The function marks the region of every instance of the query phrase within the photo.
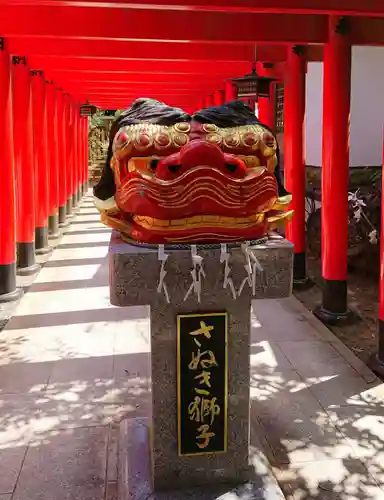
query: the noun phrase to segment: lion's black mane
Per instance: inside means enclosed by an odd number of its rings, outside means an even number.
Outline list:
[[[141,122],[170,126],[180,122],[185,122],[193,120],[202,123],[207,123],[214,124],[220,127],[233,127],[260,123],[248,105],[242,101],[238,100],[232,101],[216,107],[210,107],[200,110],[191,116],[179,108],[171,107],[155,99],[143,98],[135,100],[132,106],[123,111],[116,119],[111,128],[107,157],[99,183],[94,188],[94,195],[101,200],[106,200],[114,195],[116,188],[110,163],[112,156],[112,146],[114,137],[120,128],[125,126],[142,123]],[[287,193],[282,184],[280,174],[280,155],[277,149],[278,164],[275,171],[276,180],[278,184],[279,194],[281,196]],[[274,135],[273,131],[265,125],[261,124],[266,128]]]
[[[244,102],[240,100],[234,100],[219,106],[205,108],[196,112],[193,116],[193,119],[201,123],[211,123],[223,128],[228,127],[233,127],[260,123],[259,121],[248,105]]]

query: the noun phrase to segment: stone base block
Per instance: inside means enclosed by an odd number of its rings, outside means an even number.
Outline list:
[[[120,425],[119,455],[118,470],[118,500],[233,500],[243,498],[247,500],[284,500],[285,498],[275,478],[270,474],[261,476],[254,473],[254,466],[250,466],[247,472],[247,478],[239,478],[237,483],[214,484],[215,480],[212,476],[204,478],[204,471],[202,471],[202,481],[193,481],[189,489],[177,490],[174,482],[170,482],[161,489],[154,489],[150,449],[150,436],[149,419],[141,418],[124,420]]]
[[[109,249],[110,277],[110,299],[112,304],[118,306],[147,305],[161,301],[161,293],[157,294],[156,290],[160,273],[161,262],[158,257],[158,246],[132,245],[128,244],[123,241],[118,231],[113,231]],[[283,298],[291,295],[293,279],[293,247],[291,243],[282,238],[268,240],[264,243],[251,247],[262,268],[257,274],[255,292],[252,299],[275,298]],[[166,265],[167,276],[166,280],[172,305],[182,303],[191,281],[190,273],[192,268],[191,253],[190,249],[183,249],[176,246],[172,248],[165,246],[165,253],[170,255]],[[221,300],[233,300],[230,287],[223,288],[224,274],[224,264],[220,263],[221,252],[220,245],[212,245],[211,248],[197,248],[198,254],[202,257],[207,276],[202,285],[202,302],[209,302],[213,290],[220,291]],[[247,275],[244,267],[246,260],[240,246],[229,248],[230,255],[231,275],[235,290],[239,292],[242,282]],[[237,301],[241,301],[249,292],[247,284]],[[192,295],[190,302],[196,298]]]

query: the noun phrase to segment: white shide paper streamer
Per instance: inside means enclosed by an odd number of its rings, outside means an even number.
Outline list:
[[[239,297],[247,283],[252,290],[252,295],[254,296],[256,292],[256,283],[257,271],[263,272],[263,268],[257,258],[254,252],[250,246],[250,242],[248,241],[241,245],[241,248],[244,254],[246,259],[246,263],[244,267],[247,275],[242,282],[239,289],[238,295]]]
[[[231,277],[230,278],[231,268],[229,262],[230,258],[230,254],[227,249],[227,245],[225,244],[221,244],[221,250],[220,261],[221,263],[225,263],[224,271],[224,275],[223,288],[225,289],[229,286],[231,292],[234,300],[238,297],[237,296],[233,281]]]
[[[183,300],[186,301],[190,294],[193,292],[197,295],[197,299],[200,304],[201,296],[202,278],[205,278],[206,276],[203,266],[203,258],[197,254],[197,249],[196,245],[191,245],[191,253],[193,268],[191,271],[192,282]]]
[[[158,293],[164,293],[166,299],[168,304],[170,303],[170,299],[166,283],[165,282],[165,277],[167,273],[165,269],[165,267],[167,260],[169,256],[168,254],[165,254],[164,245],[159,245],[158,250],[158,260],[161,261],[161,266],[158,285],[157,290]]]

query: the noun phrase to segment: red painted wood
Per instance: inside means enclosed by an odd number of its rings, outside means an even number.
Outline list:
[[[15,263],[16,259],[16,211],[15,188],[16,187],[13,142],[11,84],[11,72],[9,54],[4,50],[0,50],[0,126],[1,148],[1,185],[0,208],[0,265],[7,265]]]
[[[33,121],[33,136],[34,142],[33,147],[35,167],[36,179],[34,185],[36,189],[36,204],[35,209],[36,219],[35,223],[37,228],[44,228],[48,227],[49,204],[48,196],[49,190],[47,153],[47,125],[46,102],[46,84],[43,75],[35,74],[32,78],[32,99]]]
[[[87,143],[87,120],[89,120],[85,117],[81,117],[80,121],[81,131],[81,183],[82,185],[86,182],[87,178],[86,157]]]
[[[305,43],[313,44],[324,43],[328,40],[327,15],[245,13],[189,11],[149,11],[144,9],[132,10],[113,8],[64,7],[4,5],[0,7],[0,33],[6,37],[26,37],[35,36],[108,40],[106,39],[139,41],[202,42],[221,45],[229,44],[282,43],[290,44]],[[383,18],[367,17],[351,17],[352,34],[351,43],[356,44],[384,44]],[[171,50],[183,57],[183,43],[172,43]]]
[[[198,94],[181,96],[180,97],[169,95],[165,95],[154,93],[144,92],[136,95],[110,96],[91,96],[87,93],[86,95],[89,99],[90,102],[96,105],[99,103],[112,102],[110,103],[117,102],[122,103],[126,107],[128,106],[138,98],[146,97],[151,98],[157,99],[165,102],[169,105],[176,106],[184,105],[198,102]],[[82,101],[85,99],[81,99]]]
[[[361,0],[310,0],[291,0],[288,2],[285,0],[165,0],[142,0],[136,1],[118,0],[114,0],[107,3],[114,7],[123,4],[125,9],[135,9],[142,8],[158,10],[184,10],[205,11],[244,12],[251,13],[258,12],[281,13],[294,13],[298,14],[309,13],[324,13],[350,15],[360,15],[379,16],[384,14],[384,8],[382,0],[369,0],[369,2],[361,2]],[[37,5],[41,4],[53,6],[68,5],[69,1],[63,0],[13,0],[12,4],[25,5]],[[79,5],[94,4],[95,1],[99,3],[105,3],[105,0],[71,0],[70,5]]]
[[[146,94],[161,99],[163,93],[166,95],[170,93],[175,97],[177,93],[183,93],[188,89],[196,88],[196,96],[191,96],[192,102],[198,101],[198,95],[204,92],[204,88],[208,90],[222,85],[225,75],[193,74],[152,74],[127,74],[119,72],[105,73],[101,71],[96,73],[64,71],[57,71],[47,70],[47,75],[56,81],[60,81],[65,89],[70,89],[72,94],[76,95],[81,101],[88,97],[88,88],[95,86],[102,90],[89,92],[95,97],[104,97],[101,94],[108,92],[110,86],[124,86],[131,90],[130,86],[132,83],[132,92],[127,93],[127,97],[141,97]],[[283,66],[277,64],[273,72],[273,76],[280,77],[283,72]],[[178,85],[180,88],[180,92],[176,92]],[[154,94],[157,87],[159,92]],[[179,103],[174,103],[174,105],[179,105]],[[230,72],[227,76],[231,76]],[[101,88],[105,85],[104,89]]]
[[[107,8],[28,6],[7,5],[0,7],[0,32],[5,36],[47,36],[89,39],[159,40],[165,40],[221,43],[255,43],[259,42],[310,43],[321,43],[327,40],[327,17],[320,15],[259,14],[239,13],[235,15],[230,12],[166,11],[129,10],[116,8]],[[182,43],[179,48],[175,44],[171,49],[179,53],[182,59],[183,48]]]
[[[84,181],[84,137],[83,116],[82,118],[79,114],[78,125],[79,137],[78,146],[79,168],[79,187],[83,185]]]
[[[249,44],[229,44],[221,45],[195,42],[179,44],[178,51],[174,42],[159,42],[115,40],[93,40],[73,39],[51,38],[47,44],[45,39],[37,37],[18,37],[9,40],[9,46],[12,53],[21,53],[30,55],[72,58],[94,58],[103,66],[103,59],[123,59],[129,61],[144,60],[149,66],[154,61],[200,61],[251,62],[254,57],[254,47]],[[257,57],[259,61],[274,62],[286,61],[286,49],[283,45],[271,44],[262,44],[257,47]],[[323,56],[322,46],[309,46],[307,59],[311,61],[321,61]],[[44,59],[42,68],[46,66]]]
[[[91,103],[97,100],[114,99],[123,100],[125,103],[138,97],[148,96],[157,98],[168,102],[172,101],[176,105],[188,101],[191,103],[197,103],[201,95],[206,93],[205,92],[204,88],[199,89],[193,88],[182,88],[184,89],[172,88],[164,91],[160,86],[148,86],[143,84],[141,87],[136,85],[131,87],[128,86],[124,88],[118,89],[113,88],[109,90],[101,87],[97,89],[89,88],[80,88],[73,85],[64,87],[74,95],[76,94],[78,99],[82,102],[84,102],[88,99]]]
[[[144,87],[140,90],[133,91],[128,89],[125,91],[117,91],[111,90],[110,93],[107,89],[100,91],[87,91],[84,95],[85,98],[93,98],[97,97],[102,98],[108,97],[115,98],[129,98],[133,99],[142,96],[151,96],[156,95],[162,99],[166,99],[171,96],[176,97],[180,97],[184,99],[187,96],[197,96],[199,95],[197,91],[184,90],[174,90],[166,91],[159,89],[154,89],[150,90]]]
[[[250,71],[250,62],[244,61],[232,62],[229,67],[228,61],[207,61],[203,60],[199,61],[166,61],[152,60],[154,61],[142,60],[95,59],[60,57],[35,56],[30,58],[30,62],[34,67],[54,70],[58,72],[83,72],[102,73],[123,72],[126,74],[156,73],[165,74],[210,74],[225,75],[229,72],[235,76],[240,76]]]
[[[59,176],[58,172],[59,166],[58,138],[57,117],[57,91],[52,83],[48,83],[46,87],[47,99],[47,130],[48,146],[47,150],[48,156],[49,184],[49,215],[53,216],[57,214],[59,205]]]
[[[89,154],[89,150],[88,131],[88,127],[89,125],[88,118],[84,118],[85,124],[85,170],[85,182],[89,181],[88,180],[88,164],[89,158],[88,160]]]
[[[107,101],[98,101],[94,104],[98,107],[102,109],[125,109],[127,106],[127,101],[109,101],[105,100]],[[191,107],[191,103],[189,102],[181,103],[167,102],[168,105],[177,107],[182,108],[186,113],[188,109],[192,110],[196,108],[195,107]],[[131,102],[133,101],[128,101],[128,106],[133,103]]]
[[[31,93],[31,77],[29,67],[25,64],[22,63],[18,64],[12,64],[12,86],[13,120],[14,154],[17,186],[16,188],[17,196],[16,200],[17,206],[17,243],[30,243],[34,241],[35,235],[35,166],[33,150],[32,104]]]
[[[58,90],[56,94],[57,98],[57,122],[58,144],[58,203],[59,207],[65,207],[67,200],[67,187],[66,183],[67,175],[66,171],[67,167],[66,162],[66,156],[65,152],[66,150],[65,123],[65,116],[64,99],[62,91]]]
[[[80,117],[79,108],[76,104],[75,113],[74,118],[75,116],[75,163],[76,179],[75,192],[77,192],[80,186],[82,177],[82,170],[81,147],[81,140]]]
[[[173,82],[184,83],[191,81],[191,74],[180,74],[176,76],[173,74],[147,73],[140,74],[110,73],[92,73],[70,72],[63,72],[60,74],[61,82],[64,84],[80,85],[88,82],[93,83],[101,83],[107,88],[111,85],[122,82],[129,83],[157,83],[161,83],[166,89],[168,84]],[[195,83],[204,83],[207,85],[218,85],[222,84],[223,75],[198,74],[194,76]],[[48,69],[47,75],[57,75],[58,73]],[[230,68],[228,72],[230,75]]]
[[[194,92],[192,91],[200,92],[207,88],[203,80],[196,82],[192,82],[189,80],[180,81],[177,79],[170,79],[166,81],[150,81],[150,74],[149,77],[143,78],[141,82],[133,81],[128,81],[107,82],[106,85],[104,81],[98,82],[99,81],[94,82],[90,81],[83,82],[84,86],[83,88],[91,92],[105,92],[112,91],[110,92],[121,91],[134,93],[143,89],[146,91],[168,92],[168,93],[177,91],[184,92]],[[72,84],[69,80],[68,85],[76,91],[75,83]]]
[[[207,107],[215,106],[214,105],[214,103],[213,94],[211,94],[207,96]]]
[[[288,48],[287,60],[286,77],[284,85],[284,172],[286,189],[292,193],[293,199],[291,207],[294,211],[294,219],[287,225],[286,232],[286,236],[294,245],[294,249],[295,253],[300,253],[305,251],[306,244],[305,231],[305,200],[306,186],[304,140],[305,114],[305,101],[306,97],[305,86],[305,70],[306,64],[304,55],[297,55],[292,48]]]
[[[351,46],[348,37],[339,35],[335,31],[336,18],[331,17],[329,28],[329,43],[325,45],[324,52],[323,138],[322,179],[322,276],[328,280],[346,280],[347,276],[348,220],[348,188],[349,166],[349,128],[351,77]]]
[[[219,106],[225,103],[225,97],[224,90],[219,89],[215,91],[213,95],[213,102],[215,106]]]
[[[112,102],[120,102],[123,106],[127,106],[136,99],[140,97],[152,97],[166,102],[167,104],[175,106],[186,105],[191,106],[192,103],[196,107],[201,94],[195,93],[188,93],[181,95],[164,94],[157,92],[148,92],[144,90],[142,92],[138,92],[134,94],[129,93],[116,95],[113,94],[109,95],[103,93],[99,95],[92,95],[91,93],[85,92],[77,97],[81,102],[85,102],[87,98],[92,103],[96,105],[99,103]]]
[[[237,91],[236,86],[229,80],[225,82],[224,93],[225,91],[225,102],[227,102],[238,99],[237,98]]]
[[[259,98],[258,103],[258,119],[264,124],[268,126],[274,130],[275,114],[275,104],[273,99],[267,98]]]
[[[76,179],[76,167],[75,160],[76,162],[75,153],[75,127],[74,110],[74,106],[73,101],[74,100],[70,99],[69,104],[69,147],[70,167],[71,171],[70,176],[70,194],[71,198],[75,193]]]
[[[71,101],[69,95],[64,95],[64,113],[65,141],[65,152],[66,174],[66,185],[67,201],[72,197],[72,157],[71,150],[72,146],[71,125],[71,109],[70,105]]]

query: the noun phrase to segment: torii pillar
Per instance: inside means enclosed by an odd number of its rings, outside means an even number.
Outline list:
[[[225,97],[224,95],[225,101],[225,102],[229,102],[237,99],[237,91],[236,87],[231,80],[227,80],[225,83],[224,91]]]
[[[48,143],[49,173],[49,238],[54,239],[60,237],[59,224],[59,172],[58,174],[59,164],[58,135],[57,124],[57,92],[52,81],[48,81],[46,89],[47,91],[47,131]]]
[[[64,228],[68,226],[66,206],[67,200],[67,169],[68,169],[66,153],[66,136],[65,109],[64,96],[62,90],[58,88],[57,95],[57,120],[58,142],[59,165],[58,176],[59,186],[58,193],[59,213],[58,211],[59,223],[59,227]]]
[[[215,105],[214,104],[213,94],[211,94],[207,96],[207,107],[211,107]]]
[[[69,94],[64,94],[64,118],[65,152],[66,174],[66,195],[67,199],[66,204],[66,212],[67,218],[73,217],[72,189],[73,179],[73,174],[72,167],[73,163],[72,158],[72,127],[71,104],[71,100]]]
[[[35,210],[36,216],[35,245],[37,254],[44,254],[48,253],[53,249],[49,246],[48,241],[49,191],[49,186],[47,152],[47,126],[46,103],[46,85],[42,70],[32,70],[32,98],[33,120],[34,153],[36,177],[35,187],[36,191],[36,205]]]
[[[17,255],[18,275],[30,275],[36,273],[40,268],[35,259],[35,205],[36,201],[35,194],[35,184],[36,180],[33,138],[32,107],[32,90],[30,70],[27,65],[27,59],[23,56],[12,56],[12,91],[13,113],[14,152],[17,186]]]
[[[334,324],[348,318],[347,297],[347,266],[348,244],[348,197],[349,175],[349,129],[351,78],[351,45],[349,35],[348,19],[337,16],[329,16],[329,30],[328,43],[324,44],[324,79],[323,102],[323,146],[322,169],[322,202],[321,213],[322,273],[324,285],[321,306],[315,310],[315,314],[325,323]]]
[[[271,130],[275,131],[276,126],[275,119],[275,110],[276,106],[275,99],[275,85],[270,83],[270,93],[269,97],[263,97],[259,98],[258,103],[258,118],[260,122],[268,126]]]
[[[22,290],[16,287],[16,210],[15,187],[14,146],[12,123],[12,101],[10,57],[6,50],[5,43],[5,39],[0,38],[0,126],[1,148],[0,152],[1,174],[0,219],[0,303],[14,301],[20,297]]]
[[[215,91],[213,95],[213,102],[214,106],[222,106],[220,105],[224,104],[225,100],[224,90],[219,89]]]
[[[306,244],[305,221],[306,175],[304,153],[305,102],[306,96],[305,88],[306,78],[306,63],[304,47],[293,46],[288,48],[284,94],[284,172],[286,189],[293,195],[292,206],[294,213],[293,220],[287,224],[286,233],[286,238],[294,244],[294,285],[301,286],[307,283],[306,270]]]

